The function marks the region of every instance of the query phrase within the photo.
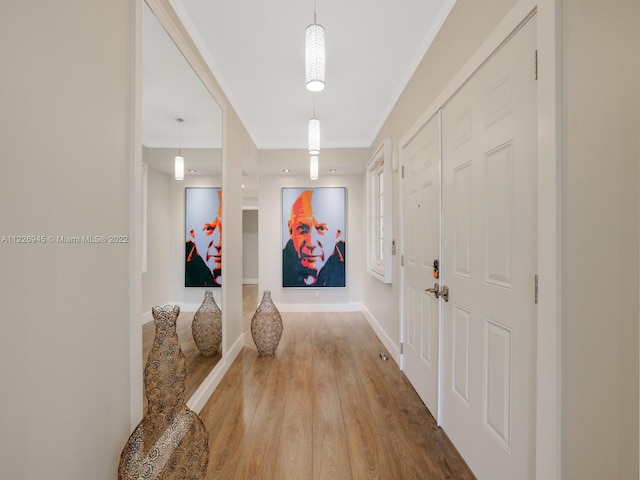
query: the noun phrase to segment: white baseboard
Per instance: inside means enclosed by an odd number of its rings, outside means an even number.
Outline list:
[[[209,375],[205,379],[187,402],[187,406],[197,413],[200,412],[211,396],[227,371],[242,349],[244,342],[244,335],[243,333],[226,354],[224,358],[220,360]]]
[[[380,340],[391,355],[398,365],[400,365],[400,353],[399,348],[389,337],[372,314],[368,310],[367,308],[363,306],[362,310],[370,325]]]
[[[333,304],[323,304],[319,303],[305,304],[287,304],[277,303],[276,306],[280,312],[351,312],[362,311],[364,307],[361,303]]]
[[[246,279],[243,279],[242,282],[244,284],[256,284],[256,286],[259,282],[258,278],[250,278]]]

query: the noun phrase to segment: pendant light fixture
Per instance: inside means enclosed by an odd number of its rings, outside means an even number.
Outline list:
[[[306,87],[310,92],[319,92],[325,89],[325,39],[324,28],[320,25],[316,23],[316,6],[314,1],[314,23],[308,26],[305,33],[305,55],[306,77]]]
[[[314,155],[310,157],[310,179],[313,180],[317,180],[318,178],[319,162],[318,156]]]
[[[309,120],[308,129],[308,135],[309,153],[312,155],[318,155],[320,152],[320,122],[315,116],[315,111],[314,116]]]
[[[175,158],[175,167],[174,165],[175,173],[175,179],[180,181],[184,179],[184,159],[181,155],[181,149],[180,151],[181,141],[181,124],[184,120],[181,118],[176,118],[176,122],[178,123],[179,133],[178,154]]]
[[[318,155],[320,152],[320,122],[316,116],[316,96],[314,93],[313,100],[313,117],[309,120],[308,127],[308,139],[309,155]]]

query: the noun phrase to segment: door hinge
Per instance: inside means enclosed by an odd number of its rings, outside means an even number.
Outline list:
[[[402,356],[403,352],[403,342],[401,342],[400,345],[400,353]]]
[[[538,80],[538,50],[535,50],[534,56],[535,58],[535,80]]]
[[[535,289],[534,300],[535,304],[538,304],[538,274],[536,274],[535,277]]]
[[[402,253],[401,258],[401,266],[404,266],[404,256]]]
[[[401,168],[401,178],[404,178],[404,164]]]

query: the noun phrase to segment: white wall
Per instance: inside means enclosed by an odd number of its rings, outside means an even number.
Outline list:
[[[639,191],[638,182],[640,155],[637,135],[640,128],[639,104],[640,66],[640,3],[636,0],[617,0],[605,3],[592,0],[564,0],[563,5],[564,149],[562,229],[563,233],[562,330],[562,423],[563,479],[638,479],[638,331]]]
[[[165,305],[170,302],[169,287],[169,260],[171,256],[169,241],[171,234],[170,197],[170,185],[171,179],[169,175],[149,166],[147,178],[147,272],[142,274],[142,309],[144,321],[153,320],[150,313],[152,307],[158,305]],[[143,148],[143,160],[146,155],[147,149]]]
[[[257,193],[256,191],[256,196],[247,196],[243,197],[243,209],[246,210],[257,210],[258,208],[258,200]]]
[[[129,0],[26,2],[3,2],[0,6],[0,111],[0,154],[3,172],[0,176],[0,235],[128,235],[129,124],[131,13]],[[119,455],[129,435],[129,325],[128,244],[63,244],[48,240],[46,244],[0,244],[2,327],[3,346],[0,350],[0,468],[2,478],[20,480],[43,479],[76,479],[111,480],[116,478]]]
[[[259,214],[258,210],[243,210],[243,283],[248,284],[258,283],[259,273],[258,264],[259,242],[258,222]]]
[[[271,290],[272,298],[281,311],[330,310],[360,309],[362,300],[362,279],[365,274],[364,261],[364,177],[360,175],[329,176],[323,175],[316,181],[312,181],[306,176],[261,176],[259,183],[259,209],[262,213],[259,217],[260,246],[259,253],[259,296],[266,289]],[[286,187],[347,187],[346,276],[346,288],[282,288],[282,261],[281,188]],[[301,158],[308,157],[305,151]]]

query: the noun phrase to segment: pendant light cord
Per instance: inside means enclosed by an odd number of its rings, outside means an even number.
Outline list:
[[[177,118],[176,121],[178,122],[179,128],[179,142],[178,155],[181,156],[181,125],[183,121],[183,119],[181,118]]]

